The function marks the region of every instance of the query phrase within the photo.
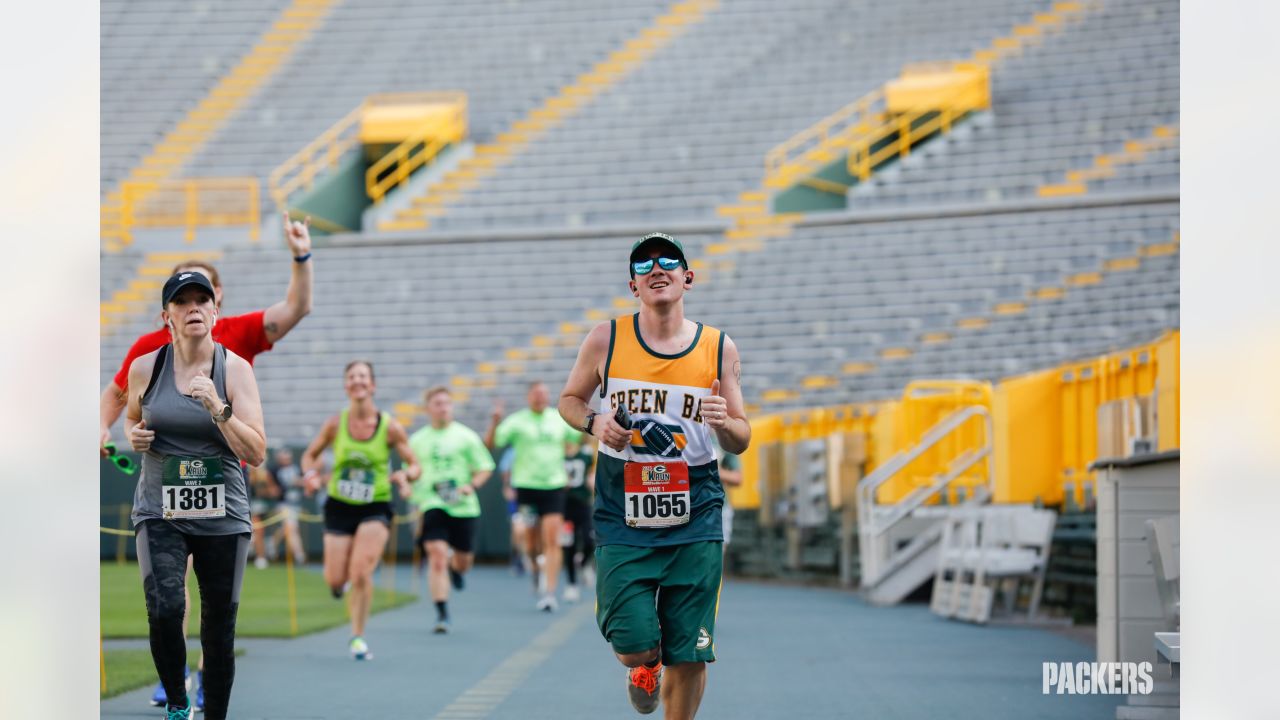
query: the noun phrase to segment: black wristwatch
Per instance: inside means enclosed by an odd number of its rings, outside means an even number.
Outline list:
[[[233,411],[230,403],[225,403],[221,411],[217,413],[213,413],[212,417],[215,423],[220,423],[228,421],[232,417]]]
[[[598,413],[594,411],[589,411],[583,426],[582,431],[589,435],[593,433],[592,432],[594,421]]]

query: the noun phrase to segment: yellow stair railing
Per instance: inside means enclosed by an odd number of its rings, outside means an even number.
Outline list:
[[[434,159],[444,148],[462,141],[467,137],[467,95],[461,92],[423,93],[430,103],[441,106],[440,112],[431,115],[420,131],[407,138],[370,166],[366,172],[366,188],[369,198],[379,204],[389,192],[407,181],[413,172]]]
[[[882,121],[877,125],[869,120],[866,124],[874,127],[853,139],[847,157],[846,166],[848,174],[866,182],[875,168],[894,158],[907,156],[915,144],[937,132],[949,133],[954,122],[965,114],[990,107],[989,77],[986,67],[970,63],[957,63],[950,69],[971,74],[971,79],[949,92],[937,97],[932,108],[890,114],[888,103],[885,110],[874,114]]]
[[[852,149],[862,149],[864,156],[873,154],[868,149],[877,141],[868,139],[869,135],[878,133],[881,139],[894,129],[885,127],[886,122],[898,119],[889,117],[886,111],[884,89],[876,89],[793,136],[772,149],[766,154],[764,166],[764,187],[775,190],[784,189],[811,175]],[[996,38],[989,47],[976,51],[971,58],[958,64],[990,67],[1027,46],[1036,43],[1046,33],[1059,29],[1097,5],[1083,2],[1058,2],[1049,13],[1037,13],[1029,23],[1016,25],[1007,36]],[[864,157],[850,163],[850,171],[858,171],[857,176],[864,180],[868,169],[877,166],[874,160]],[[884,158],[890,157],[903,147],[899,142],[899,148],[883,150]],[[947,126],[944,120],[936,124],[935,130]]]
[[[765,156],[765,187],[770,188],[786,188],[800,178],[811,174],[837,158],[858,138],[869,132],[883,121],[884,90],[878,88],[823,119],[771,149]]]
[[[129,181],[122,184],[120,192],[118,235],[125,244],[131,244],[135,228],[182,228],[186,243],[194,242],[198,228],[247,226],[251,240],[257,242],[260,234],[260,183],[256,177],[236,178],[197,178],[141,182]]]
[[[362,143],[362,121],[371,109],[399,105],[441,105],[445,111],[430,118],[421,131],[414,134],[377,161],[366,176],[366,188],[370,197],[379,200],[414,171],[435,157],[444,146],[424,141],[433,138],[433,133],[441,133],[450,138],[449,142],[458,142],[466,136],[467,97],[465,93],[454,91],[440,92],[423,91],[417,92],[379,93],[370,95],[346,115],[273,170],[268,177],[269,195],[279,211],[287,210],[289,198],[298,192],[310,190],[319,176],[335,167],[344,156]],[[393,179],[373,180],[384,173],[391,167]]]
[[[269,194],[278,211],[284,210],[287,206],[288,198],[299,190],[310,190],[319,174],[334,168],[342,157],[359,143],[358,127],[366,103],[362,103],[273,170],[268,177]]]
[[[117,251],[133,241],[128,226],[130,218],[125,207],[124,188],[131,183],[134,195],[131,201],[136,205],[147,191],[148,183],[159,187],[170,178],[223,127],[226,123],[269,78],[286,63],[296,49],[322,23],[338,0],[294,0],[235,67],[169,132],[150,151],[122,181],[119,189],[108,193],[100,207],[100,233],[107,251]]]

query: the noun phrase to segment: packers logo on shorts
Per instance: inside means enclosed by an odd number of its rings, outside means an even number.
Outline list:
[[[712,643],[712,639],[705,627],[700,627],[699,629],[698,638],[696,642],[696,650],[704,650],[709,649]]]

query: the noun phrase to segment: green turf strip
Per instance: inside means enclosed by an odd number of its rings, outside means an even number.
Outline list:
[[[105,699],[144,686],[152,686],[158,682],[154,664],[149,649],[107,649],[104,654],[106,688],[100,691],[100,699]],[[192,671],[192,693],[197,687],[195,670],[198,661],[199,651],[194,649],[188,651],[188,664]],[[236,656],[244,655],[244,649],[236,649]]]
[[[237,624],[237,637],[288,637],[292,635],[290,620],[286,569],[280,565],[261,570],[251,566],[245,570]],[[145,638],[149,634],[140,574],[136,564],[102,563],[100,577],[101,625],[103,638]],[[307,634],[348,623],[345,602],[333,599],[320,574],[312,571],[295,570],[298,634]],[[414,595],[388,590],[380,584],[375,588],[372,609],[373,614],[417,600]],[[192,602],[189,632],[193,637],[198,636],[199,596],[193,573],[187,578]]]

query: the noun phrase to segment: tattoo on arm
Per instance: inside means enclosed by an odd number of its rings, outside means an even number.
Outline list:
[[[264,325],[264,332],[273,334],[278,332],[278,324],[275,322],[269,322]]]
[[[740,361],[735,361],[732,367],[732,372],[735,379],[740,385],[741,373],[741,365]]]

